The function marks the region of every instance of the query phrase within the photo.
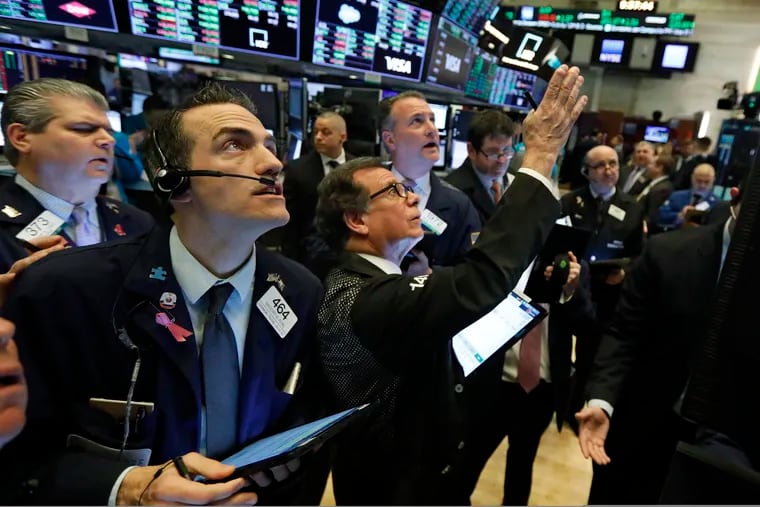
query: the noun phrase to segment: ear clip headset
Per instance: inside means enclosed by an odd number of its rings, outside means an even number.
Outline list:
[[[160,160],[160,165],[153,178],[153,186],[156,193],[161,197],[168,200],[177,195],[181,195],[190,188],[190,177],[230,177],[254,180],[268,186],[275,186],[277,182],[276,178],[258,177],[212,170],[190,170],[176,167],[170,164],[160,146],[158,139],[158,130],[154,130],[151,136],[155,148]]]

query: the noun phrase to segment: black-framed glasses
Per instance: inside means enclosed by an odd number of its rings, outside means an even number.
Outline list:
[[[387,192],[404,199],[408,196],[409,193],[413,192],[413,188],[411,186],[405,185],[399,182],[394,182],[379,190],[369,196],[370,200],[375,198]]]
[[[508,148],[504,150],[496,153],[486,153],[481,149],[479,150],[481,154],[491,161],[496,161],[503,156],[505,159],[509,159],[513,157],[515,153],[514,149]]]
[[[618,160],[612,159],[605,161],[601,161],[591,164],[587,164],[587,168],[591,170],[602,170],[609,166],[611,168],[617,168],[619,164]]]

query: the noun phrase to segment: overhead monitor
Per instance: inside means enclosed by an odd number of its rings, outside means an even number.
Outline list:
[[[644,140],[651,142],[658,143],[668,143],[670,136],[670,131],[669,127],[665,126],[646,126],[645,129]]]
[[[249,81],[221,81],[225,86],[237,89],[247,95],[253,102],[256,107],[258,118],[266,129],[272,132],[277,132],[279,129],[279,111],[277,89],[276,85],[272,83],[257,82]]]
[[[592,63],[612,67],[627,67],[629,63],[632,45],[632,40],[623,36],[617,35],[598,35],[595,41],[592,56]]]
[[[479,47],[483,50],[497,56],[499,65],[538,75],[548,81],[559,66],[569,58],[570,52],[565,44],[559,39],[541,32],[525,29],[514,25],[507,15],[510,11],[505,7],[500,7],[499,11],[493,20],[487,22],[480,34],[479,41]]]
[[[498,65],[496,56],[482,51],[475,57],[465,90],[466,95],[495,105],[506,106],[513,110],[526,111],[530,109],[530,105],[525,97],[525,91],[530,91],[536,100],[540,102],[545,90],[545,81],[532,74],[505,68]]]
[[[501,0],[471,0],[467,1],[457,0],[448,0],[445,5],[441,15],[461,27],[473,33],[478,33],[482,28],[485,22],[491,19],[497,10]]]
[[[79,82],[86,82],[88,77],[88,62],[85,57],[44,51],[28,50],[6,47],[0,47],[2,58],[0,62],[0,93],[5,93],[12,87],[24,81],[47,77],[61,78]]]
[[[684,42],[671,42],[659,40],[655,48],[652,70],[656,72],[693,72],[699,47],[699,43],[692,42],[688,43]]]
[[[428,59],[425,82],[460,91],[464,90],[477,47],[478,38],[442,17],[438,20],[438,28],[431,38],[430,55]]]
[[[117,58],[117,65],[124,69],[135,69],[153,73],[174,73],[178,72],[182,69],[183,65],[177,62],[168,61],[158,58],[142,56],[125,53],[118,53]]]
[[[209,56],[195,54],[192,50],[188,49],[162,46],[158,50],[158,54],[160,58],[165,58],[167,59],[216,65],[220,63],[220,59]]]
[[[118,28],[112,0],[2,0],[0,4],[0,17],[11,18],[17,20],[56,24],[103,31],[117,32]]]
[[[232,50],[296,60],[299,58],[300,15],[300,0],[268,0],[264,1],[232,0],[219,1],[213,0],[200,1],[194,0],[128,0],[131,31],[136,35],[187,43],[207,45]]]
[[[420,82],[429,34],[432,28],[432,11],[394,0],[318,0],[317,5],[312,63],[361,72],[370,72],[392,77]]]

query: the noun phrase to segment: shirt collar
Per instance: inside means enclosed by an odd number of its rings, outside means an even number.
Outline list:
[[[419,178],[415,179],[408,178],[402,174],[393,166],[390,171],[395,175],[399,182],[404,182],[405,180],[409,180],[413,181],[415,185],[414,192],[419,195],[424,194],[425,196],[429,196],[431,192],[430,172],[427,173]]]
[[[342,148],[339,157],[333,158],[329,157],[321,153],[319,153],[321,160],[323,166],[327,166],[327,163],[332,160],[336,160],[339,164],[343,164],[346,160],[345,152]]]
[[[192,304],[196,304],[205,293],[215,284],[228,282],[232,285],[242,301],[247,299],[253,287],[254,276],[256,263],[255,258],[255,245],[252,251],[250,258],[231,276],[224,280],[220,279],[206,269],[187,249],[179,237],[176,226],[173,226],[170,233],[169,243],[172,266],[177,280],[184,293],[187,301]]]
[[[499,178],[481,172],[476,168],[474,164],[472,164],[473,170],[483,186],[490,194],[491,192],[491,185],[494,180],[499,180]],[[503,185],[501,186],[504,187],[503,180],[499,182]]]
[[[595,191],[593,187],[594,186],[589,185],[589,189],[592,196],[595,200],[601,196],[604,201],[606,202],[608,201],[615,195],[616,191],[616,187],[614,185],[612,188],[609,192],[605,194],[601,194]]]
[[[34,185],[25,178],[21,174],[17,173],[14,178],[14,182],[29,193],[39,202],[42,207],[51,212],[66,222],[70,217],[75,205],[58,197],[53,195]],[[88,211],[89,216],[95,205],[95,200],[93,199],[83,204]]]
[[[382,271],[387,274],[402,274],[400,267],[388,260],[384,258],[375,255],[364,253],[358,253],[356,254],[363,258],[377,267]]]

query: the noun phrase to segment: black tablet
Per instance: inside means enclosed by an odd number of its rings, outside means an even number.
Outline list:
[[[369,404],[364,404],[318,420],[308,423],[256,441],[250,444],[221,462],[236,467],[236,471],[231,475],[223,480],[227,481],[239,477],[249,476],[255,473],[278,465],[282,465],[304,454],[339,433],[358,418]]]

